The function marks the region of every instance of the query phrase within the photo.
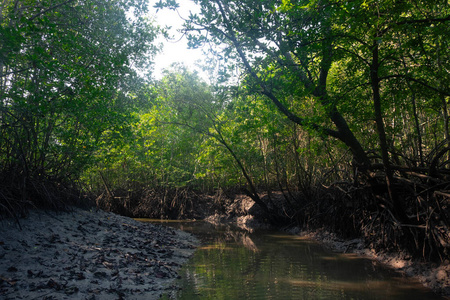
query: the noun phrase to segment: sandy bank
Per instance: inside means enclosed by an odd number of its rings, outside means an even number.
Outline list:
[[[186,233],[164,227],[138,222],[132,219],[101,211],[88,211],[75,208],[70,212],[54,212],[32,211],[28,217],[19,221],[22,231],[14,220],[0,220],[0,299],[159,299],[162,294],[171,294],[175,288],[173,282],[181,265],[189,258],[198,242],[194,237]]]

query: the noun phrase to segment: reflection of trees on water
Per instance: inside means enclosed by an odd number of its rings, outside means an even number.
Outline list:
[[[205,222],[192,222],[186,223],[182,222],[178,223],[168,224],[166,225],[172,226],[184,231],[193,233],[204,243],[213,243],[218,245],[221,244],[230,243],[245,247],[247,249],[253,251],[259,251],[257,246],[253,240],[253,237],[251,237],[252,230],[248,230],[244,228],[239,228],[235,226],[228,224],[213,224]]]
[[[230,242],[228,241],[233,241],[236,245],[243,246],[247,249],[255,252],[259,250],[257,246],[253,240],[250,236],[250,233],[247,231],[241,230],[234,227],[227,226],[225,231],[224,232],[224,237],[225,241]]]
[[[233,226],[204,224],[197,223],[193,231],[203,242],[203,247],[199,248],[188,265],[183,268],[182,289],[178,299],[238,299],[242,298],[265,299],[406,299],[437,299],[426,295],[413,286],[402,284],[388,272],[380,270],[379,266],[369,263],[361,258],[335,254],[324,250],[316,243],[303,240],[295,236],[284,235],[279,233],[269,234],[269,231],[252,233]]]

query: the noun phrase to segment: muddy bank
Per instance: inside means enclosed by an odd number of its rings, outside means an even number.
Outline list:
[[[183,232],[160,226],[138,222],[133,219],[98,210],[89,211],[75,208],[68,212],[31,211],[28,217],[20,220],[20,226],[13,220],[0,220],[0,298],[5,299],[158,299],[164,294],[171,295],[176,288],[173,284],[173,280],[178,277],[177,271],[194,251],[198,241],[192,236]]]

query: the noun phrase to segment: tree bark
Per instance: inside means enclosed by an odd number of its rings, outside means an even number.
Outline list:
[[[400,213],[401,208],[396,200],[392,189],[393,177],[393,173],[390,162],[386,134],[381,103],[380,86],[379,69],[380,65],[379,60],[379,47],[378,45],[379,41],[378,36],[376,36],[372,46],[372,61],[370,67],[370,76],[375,119],[379,142],[386,181],[386,184],[389,197],[389,203],[396,213]]]
[[[240,160],[231,148],[226,142],[223,138],[218,139],[218,141],[227,149],[234,159],[245,178],[250,189],[249,193],[246,194],[250,197],[251,197],[254,202],[263,209],[265,213],[270,213],[268,206],[263,202],[259,196],[251,178],[250,177],[247,172],[246,169]]]

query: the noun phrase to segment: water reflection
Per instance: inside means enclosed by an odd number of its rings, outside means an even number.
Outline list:
[[[196,234],[203,242],[203,246],[198,249],[188,264],[183,267],[179,284],[182,288],[178,295],[178,299],[353,299],[403,299],[407,300],[424,299],[443,299],[424,289],[420,284],[410,283],[394,272],[384,269],[375,262],[352,255],[336,254],[325,250],[315,242],[294,236],[265,231],[249,233],[238,229],[223,226],[217,227],[201,222],[193,223],[170,223],[166,224]]]

